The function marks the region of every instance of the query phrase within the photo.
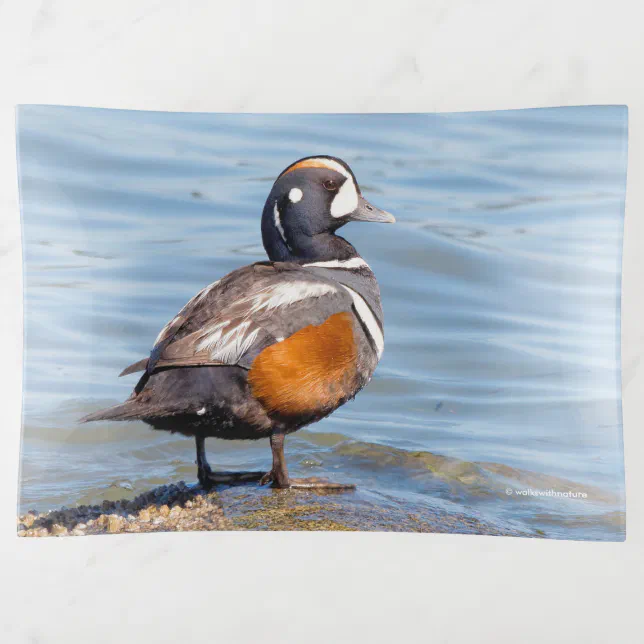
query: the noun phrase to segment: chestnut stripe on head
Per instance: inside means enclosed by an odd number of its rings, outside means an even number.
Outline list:
[[[330,158],[318,157],[304,159],[290,166],[283,171],[279,178],[295,170],[307,168],[320,168],[329,169],[337,172],[349,179],[353,180],[351,173],[340,163]]]

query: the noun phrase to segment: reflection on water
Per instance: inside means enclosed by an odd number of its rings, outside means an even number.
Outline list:
[[[293,475],[324,474],[356,482],[362,494],[387,506],[477,518],[517,533],[581,539],[620,539],[625,531],[619,364],[619,288],[626,160],[626,110],[615,106],[443,115],[221,115],[153,113],[31,106],[19,109],[19,151],[25,258],[26,353],[21,507],[41,509],[132,494],[156,484],[195,478],[192,440],[150,430],[141,423],[77,425],[78,416],[128,397],[136,376],[118,379],[121,368],[146,355],[160,328],[203,286],[240,265],[263,259],[258,219],[274,177],[295,158],[320,153],[341,156],[353,167],[368,199],[397,215],[396,227],[350,225],[342,231],[373,267],[381,286],[386,319],[386,350],[373,382],[356,399],[328,419],[290,438],[287,454]],[[269,464],[268,444],[214,441],[208,444],[213,466],[259,469]],[[507,495],[504,489],[585,489],[585,500]],[[449,457],[448,473],[429,465]]]

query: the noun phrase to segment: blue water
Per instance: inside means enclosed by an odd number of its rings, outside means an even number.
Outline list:
[[[627,113],[624,107],[587,107],[434,115],[276,115],[180,114],[23,105],[17,112],[25,267],[25,382],[20,504],[23,509],[74,505],[195,476],[193,441],[187,438],[153,431],[141,423],[77,425],[78,416],[127,398],[137,377],[116,378],[123,367],[147,355],[160,328],[202,287],[241,265],[265,258],[258,226],[264,201],[277,174],[297,157],[332,154],[350,163],[368,200],[396,215],[397,226],[351,224],[342,231],[371,265],[380,283],[385,314],[386,349],[372,383],[352,402],[321,423],[292,436],[286,453],[292,475],[328,474],[411,510],[435,505],[532,534],[574,539],[622,539],[624,535],[624,487],[619,359],[620,272],[627,151]],[[564,486],[560,478],[595,491],[591,500],[491,496],[444,475],[441,486],[418,487],[418,477],[393,473],[385,456],[389,447],[448,456],[469,463],[495,463],[542,476],[541,487]],[[268,443],[210,441],[208,447],[212,466],[243,469],[269,466]],[[516,473],[516,481],[492,476],[494,485],[523,489],[530,475]],[[347,446],[369,444],[370,459],[339,456]]]

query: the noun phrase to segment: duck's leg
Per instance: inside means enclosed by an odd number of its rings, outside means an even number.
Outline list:
[[[195,436],[196,446],[198,473],[198,479],[203,488],[209,489],[218,484],[232,484],[246,482],[259,481],[264,476],[264,472],[213,472],[206,458],[205,443],[205,438],[201,436]]]
[[[292,479],[289,477],[284,454],[284,443],[285,435],[282,433],[273,433],[270,438],[273,460],[273,464],[272,469],[261,478],[260,483],[262,485],[272,483],[273,487],[282,488],[304,489],[335,490],[339,491],[355,489],[355,485],[349,484],[335,483],[317,477]]]

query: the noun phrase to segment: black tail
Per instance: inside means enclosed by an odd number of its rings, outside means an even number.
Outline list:
[[[124,421],[141,419],[141,407],[135,400],[129,400],[119,405],[92,413],[78,420],[81,423],[103,420]]]
[[[123,370],[118,376],[121,377],[134,373],[146,370],[149,362],[149,358],[145,358],[132,364]]]

